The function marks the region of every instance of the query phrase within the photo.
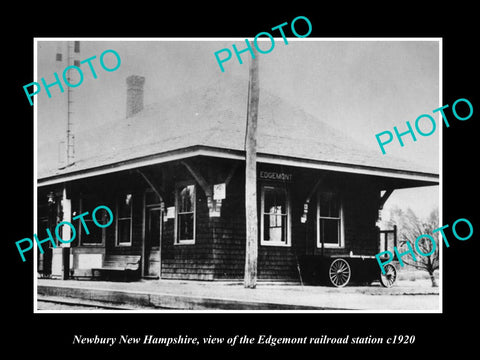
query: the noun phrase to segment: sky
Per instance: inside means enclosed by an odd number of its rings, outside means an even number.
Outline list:
[[[264,88],[290,101],[321,120],[353,137],[356,141],[377,151],[380,156],[405,158],[421,165],[428,171],[439,171],[439,142],[442,126],[437,126],[435,133],[427,137],[417,136],[416,143],[404,136],[404,148],[395,141],[386,146],[387,155],[382,155],[375,138],[375,134],[398,127],[401,132],[406,130],[406,120],[414,125],[416,117],[428,113],[440,124],[438,115],[431,111],[441,106],[439,69],[440,43],[434,39],[421,41],[404,39],[400,41],[304,38],[288,38],[288,45],[280,38],[275,38],[275,47],[267,54],[259,54],[260,91]],[[133,74],[145,76],[145,104],[231,77],[248,78],[249,52],[242,53],[243,64],[239,63],[233,54],[231,59],[223,64],[225,72],[221,71],[214,56],[215,52],[225,48],[232,50],[232,44],[236,44],[238,49],[245,49],[244,38],[191,40],[167,39],[142,41],[138,39],[95,41],[82,39],[78,61],[97,56],[92,62],[98,77],[94,79],[87,65],[82,65],[84,76],[83,82],[71,91],[73,132],[93,131],[98,124],[125,116],[126,77]],[[59,142],[65,139],[67,87],[62,94],[56,85],[50,88],[52,97],[48,98],[44,90],[35,96],[37,110],[38,160],[42,162],[58,161]],[[393,206],[410,207],[420,216],[427,216],[433,207],[438,205],[439,187],[427,187],[409,190],[395,190],[384,208]],[[60,78],[67,63],[55,61],[55,54],[61,51],[65,55],[67,41],[42,40],[37,42],[37,83],[43,77],[48,84],[54,82],[53,72],[57,72]],[[100,53],[110,49],[115,50],[121,58],[121,66],[113,72],[104,71],[99,63]],[[104,58],[107,66],[115,66],[115,59],[110,54]],[[271,46],[269,39],[259,44],[263,50]]]

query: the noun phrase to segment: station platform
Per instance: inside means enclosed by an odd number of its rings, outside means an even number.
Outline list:
[[[241,282],[165,280],[142,280],[135,282],[91,281],[69,280],[37,279],[37,300],[64,299],[78,303],[112,304],[112,308],[131,310],[145,310],[160,311],[164,310],[251,311],[317,311],[324,310],[335,311],[400,312],[404,311],[425,312],[440,312],[440,301],[439,288],[432,288],[427,281],[398,281],[392,288],[384,288],[376,284],[368,286],[349,286],[342,288],[322,286],[308,286],[297,284],[290,284],[259,282],[255,289],[246,289]]]

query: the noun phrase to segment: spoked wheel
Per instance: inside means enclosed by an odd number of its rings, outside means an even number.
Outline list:
[[[340,258],[333,261],[330,266],[329,271],[329,278],[332,285],[336,287],[341,287],[345,286],[349,282],[351,275],[351,270],[350,266],[346,260]]]
[[[389,264],[388,264],[384,266],[385,275],[381,271],[380,276],[380,282],[383,287],[387,287],[388,288],[392,286],[395,283],[397,275],[396,269],[393,265]]]

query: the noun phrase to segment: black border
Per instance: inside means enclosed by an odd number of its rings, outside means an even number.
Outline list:
[[[476,171],[476,133],[480,107],[476,82],[479,78],[476,51],[476,35],[475,7],[458,3],[426,9],[404,3],[389,4],[390,8],[364,4],[351,5],[343,3],[336,9],[327,8],[320,3],[297,9],[279,3],[262,13],[257,5],[224,3],[216,6],[204,4],[197,10],[186,4],[176,11],[161,3],[137,4],[112,3],[104,11],[96,4],[55,5],[35,5],[18,12],[20,18],[12,23],[4,22],[4,71],[7,75],[7,85],[4,89],[3,179],[4,229],[6,233],[3,250],[8,263],[4,270],[4,320],[4,344],[13,350],[23,351],[27,348],[51,358],[107,351],[112,356],[130,351],[137,353],[145,351],[159,356],[193,351],[197,354],[233,350],[228,347],[125,347],[71,346],[73,335],[140,335],[173,336],[179,334],[194,336],[221,336],[270,334],[280,336],[368,336],[416,335],[415,344],[391,347],[381,346],[246,346],[233,348],[236,352],[253,351],[261,355],[265,351],[280,353],[292,351],[296,354],[309,351],[314,356],[322,356],[331,351],[354,350],[356,355],[386,356],[400,352],[413,356],[425,351],[432,355],[446,349],[466,351],[474,346],[476,325],[472,323],[475,307],[477,237],[479,232],[478,212],[475,207],[478,194]],[[474,117],[464,122],[453,120],[449,129],[444,127],[443,224],[452,224],[457,218],[468,218],[474,226],[474,236],[466,242],[452,240],[450,248],[444,250],[444,314],[33,314],[32,255],[23,264],[13,243],[33,230],[33,108],[29,107],[22,87],[33,80],[33,37],[166,37],[175,36],[250,37],[300,15],[308,17],[313,25],[312,37],[443,37],[443,104],[451,104],[459,98],[468,98],[474,106]]]

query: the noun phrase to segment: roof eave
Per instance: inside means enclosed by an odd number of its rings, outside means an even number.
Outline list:
[[[224,158],[236,160],[245,160],[245,156],[244,151],[204,146],[193,146],[191,147],[147,156],[85,169],[71,170],[66,173],[47,176],[37,179],[37,185],[41,187],[115,172],[133,169],[140,167],[149,166],[197,156],[206,156]],[[341,172],[359,174],[379,176],[424,182],[434,185],[439,184],[439,175],[434,173],[412,171],[390,168],[384,168],[362,165],[337,163],[331,162],[261,153],[257,153],[257,161],[260,163],[265,163],[308,168]]]

